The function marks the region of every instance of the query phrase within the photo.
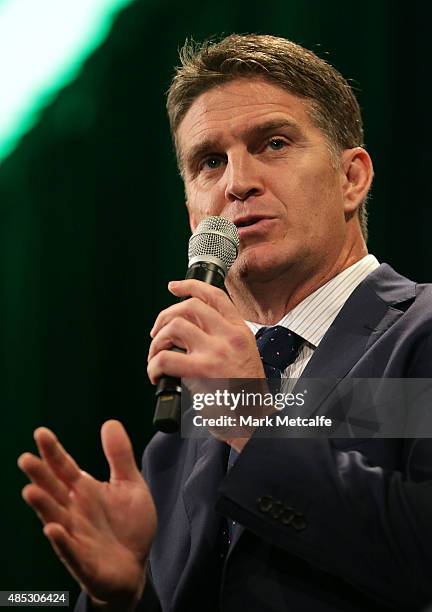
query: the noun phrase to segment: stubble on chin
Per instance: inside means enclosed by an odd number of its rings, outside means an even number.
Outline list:
[[[285,269],[291,267],[285,262],[282,264],[275,255],[270,252],[271,245],[263,246],[259,248],[253,248],[249,247],[239,254],[229,273],[228,284],[235,286],[266,283],[270,282],[285,272]]]

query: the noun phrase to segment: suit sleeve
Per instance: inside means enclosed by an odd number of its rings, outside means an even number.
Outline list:
[[[424,604],[432,598],[432,440],[411,441],[408,460],[411,470],[408,474],[370,464],[361,450],[338,450],[327,439],[263,439],[253,437],[245,447],[236,463],[221,485],[218,510],[241,524],[260,538],[355,586],[377,600],[390,605]]]

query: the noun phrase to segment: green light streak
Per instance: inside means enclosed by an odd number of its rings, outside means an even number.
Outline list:
[[[116,13],[132,0],[0,0],[0,161],[11,153],[24,133],[36,123],[40,111],[60,89],[76,77],[85,59],[101,44],[108,34]]]

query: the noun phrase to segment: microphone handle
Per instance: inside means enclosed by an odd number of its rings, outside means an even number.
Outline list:
[[[156,406],[154,415],[153,424],[156,430],[166,433],[174,433],[179,431],[181,422],[181,380],[175,377],[163,376],[158,381],[155,394],[156,398]],[[225,275],[221,267],[212,262],[198,261],[188,268],[185,279],[197,279],[222,289],[226,291],[224,283]],[[184,349],[173,347],[171,350],[178,352],[185,352]]]

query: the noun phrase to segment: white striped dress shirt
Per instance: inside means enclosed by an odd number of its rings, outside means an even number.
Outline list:
[[[315,350],[347,300],[356,287],[374,270],[381,265],[373,255],[369,254],[333,278],[310,295],[284,316],[277,324],[286,328],[302,337],[305,341],[296,359],[283,373],[283,378],[296,379],[300,377]],[[262,324],[246,321],[248,325],[254,334],[264,326]]]

